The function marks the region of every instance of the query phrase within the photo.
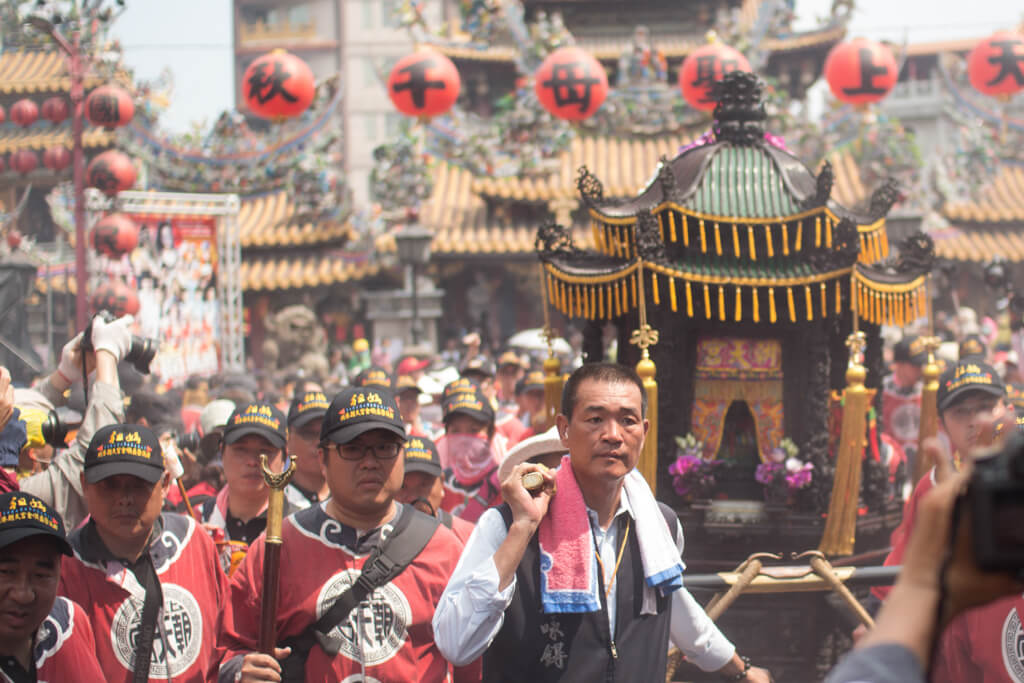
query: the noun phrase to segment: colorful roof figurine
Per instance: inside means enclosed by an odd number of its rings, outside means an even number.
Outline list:
[[[898,324],[920,317],[925,311],[925,273],[931,265],[931,242],[924,236],[914,236],[902,249],[899,263],[889,259],[884,217],[900,194],[888,183],[873,194],[866,214],[851,211],[832,199],[834,173],[827,163],[816,176],[764,129],[765,114],[758,77],[740,72],[729,74],[720,87],[712,132],[671,159],[663,158],[652,181],[637,195],[627,200],[609,199],[600,180],[584,168],[577,183],[591,220],[595,251],[581,251],[562,227],[550,226],[539,230],[537,245],[546,272],[549,300],[566,316],[609,320],[635,310],[640,288],[649,302],[698,319],[762,323],[810,321],[849,313],[852,286],[861,316],[872,322]]]

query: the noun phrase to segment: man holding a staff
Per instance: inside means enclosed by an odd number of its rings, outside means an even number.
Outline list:
[[[767,683],[771,676],[740,656],[682,585],[682,533],[674,513],[658,503],[636,468],[648,428],[645,394],[640,378],[629,368],[609,363],[589,363],[574,372],[566,382],[556,427],[567,452],[557,473],[533,462],[518,463],[502,482],[503,505],[487,511],[479,521],[434,616],[435,637],[442,652],[457,666],[483,655],[483,679],[489,682],[591,681],[664,681],[670,639],[701,669],[720,672],[725,680]],[[530,480],[539,473],[544,480],[536,490]]]
[[[463,546],[439,521],[394,500],[403,483],[404,468],[401,456],[407,434],[395,399],[390,389],[372,386],[346,389],[333,399],[323,419],[319,451],[331,497],[285,519],[282,525],[279,567],[278,611],[272,616],[279,647],[258,653],[258,623],[267,618],[263,592],[264,562],[274,562],[265,537],[257,539],[231,581],[232,610],[222,642],[227,652],[219,674],[221,682],[346,680],[355,674],[368,681],[447,681],[451,668],[434,643],[431,619]]]

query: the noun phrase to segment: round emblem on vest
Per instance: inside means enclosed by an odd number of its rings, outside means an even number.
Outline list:
[[[1005,668],[1013,680],[1019,683],[1024,683],[1024,631],[1022,627],[1020,618],[1015,608],[1012,608],[1004,623],[1002,634],[1002,651]]]
[[[392,582],[378,588],[351,612],[346,621],[332,629],[328,635],[332,638],[340,640],[340,653],[352,660],[369,666],[382,664],[390,659],[401,649],[407,638],[407,629],[412,619],[411,608],[405,596]],[[361,570],[349,569],[333,576],[321,590],[316,603],[318,620],[333,605],[335,598],[353,585]]]
[[[160,623],[154,636],[151,655],[150,678],[176,677],[184,673],[196,662],[201,648],[203,628],[201,611],[197,602],[190,592],[177,585],[168,583],[161,586],[164,600],[162,629]],[[122,603],[114,617],[111,629],[111,644],[118,661],[129,671],[134,670],[135,646],[141,632],[142,599],[129,598]]]

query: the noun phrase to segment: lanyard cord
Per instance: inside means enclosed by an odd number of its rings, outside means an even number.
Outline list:
[[[630,520],[627,515],[626,522],[626,526],[620,546],[612,575],[609,581],[600,554],[597,549],[596,544],[596,535],[595,538],[595,556],[600,567],[605,584],[605,603],[607,604],[611,590],[622,560],[626,543],[628,539],[630,527]]]

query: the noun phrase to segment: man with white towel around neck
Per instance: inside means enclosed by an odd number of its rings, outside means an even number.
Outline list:
[[[635,470],[649,425],[642,382],[632,369],[609,363],[590,363],[576,370],[566,382],[556,426],[568,453],[557,473],[527,461],[516,466],[501,484],[505,503],[482,515],[434,614],[435,640],[444,656],[457,666],[483,654],[485,681],[664,681],[669,639],[700,669],[719,672],[725,680],[765,683],[772,679],[768,671],[754,667],[735,650],[682,585],[682,530],[673,512],[657,503],[641,475]],[[523,474],[540,470],[546,482],[543,491],[534,497],[522,485]]]

